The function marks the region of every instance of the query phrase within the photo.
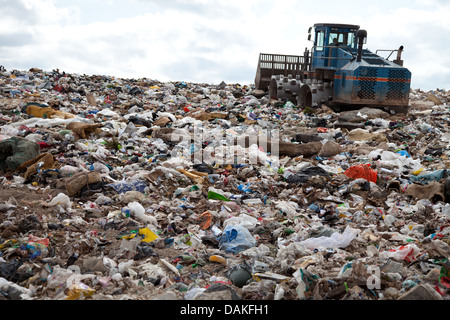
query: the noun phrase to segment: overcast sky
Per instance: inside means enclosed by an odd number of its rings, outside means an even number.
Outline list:
[[[35,67],[48,71],[58,68],[69,73],[105,75],[127,78],[148,78],[163,81],[181,81],[217,84],[221,82],[247,84],[253,84],[260,52],[299,55],[303,54],[306,47],[311,48],[312,42],[307,41],[307,29],[315,23],[342,23],[359,25],[369,33],[365,48],[374,52],[378,49],[397,49],[401,44],[405,48],[402,57],[405,65],[412,73],[412,88],[425,90],[450,89],[450,0],[319,0],[287,0],[279,1],[257,0],[31,0],[0,0],[0,64],[8,70],[26,70]]]

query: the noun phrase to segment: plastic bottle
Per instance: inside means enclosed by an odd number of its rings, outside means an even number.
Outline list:
[[[211,230],[212,234],[216,237],[220,236],[221,232],[222,234],[222,230],[220,230],[217,226],[213,225],[211,228]]]

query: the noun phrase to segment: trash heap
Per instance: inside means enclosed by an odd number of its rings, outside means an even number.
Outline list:
[[[325,106],[309,110],[285,101],[274,101],[250,85],[228,84],[203,84],[68,74],[55,70],[47,72],[34,68],[28,71],[4,70],[0,72],[0,165],[2,184],[0,199],[0,299],[51,300],[343,300],[448,300],[450,284],[450,129],[449,91],[411,91],[411,109],[408,115],[394,115],[379,109],[333,111]],[[220,146],[231,146],[231,153],[226,153]],[[233,143],[244,137],[243,144]]]

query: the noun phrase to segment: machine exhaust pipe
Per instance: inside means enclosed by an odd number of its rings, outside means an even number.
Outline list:
[[[397,64],[398,65],[403,66],[403,60],[401,58],[402,52],[404,49],[403,45],[402,47],[401,45],[397,51],[397,56],[396,58],[393,62]]]
[[[357,58],[356,62],[361,62],[364,39],[367,38],[367,31],[362,29],[360,29],[359,31],[358,29],[356,36],[358,40]]]

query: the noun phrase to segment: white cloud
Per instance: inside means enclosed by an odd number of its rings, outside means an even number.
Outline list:
[[[367,47],[372,50],[381,49],[396,49],[403,44],[405,48],[403,56],[406,65],[413,73],[412,86],[428,89],[439,87],[450,87],[450,59],[447,53],[449,46],[442,35],[450,33],[450,24],[447,18],[450,7],[448,1],[431,0],[403,1],[323,1],[320,7],[303,0],[288,0],[281,2],[265,0],[238,1],[182,0],[132,0],[128,1],[108,0],[13,0],[0,0],[0,48],[1,64],[10,69],[27,69],[33,67],[48,69],[59,68],[67,72],[112,75],[131,78],[146,77],[164,81],[177,80],[218,83],[223,80],[229,82],[251,83],[254,78],[259,52],[301,55],[306,47],[310,48],[312,44],[306,40],[308,27],[319,22],[328,22],[357,24],[368,31]]]

